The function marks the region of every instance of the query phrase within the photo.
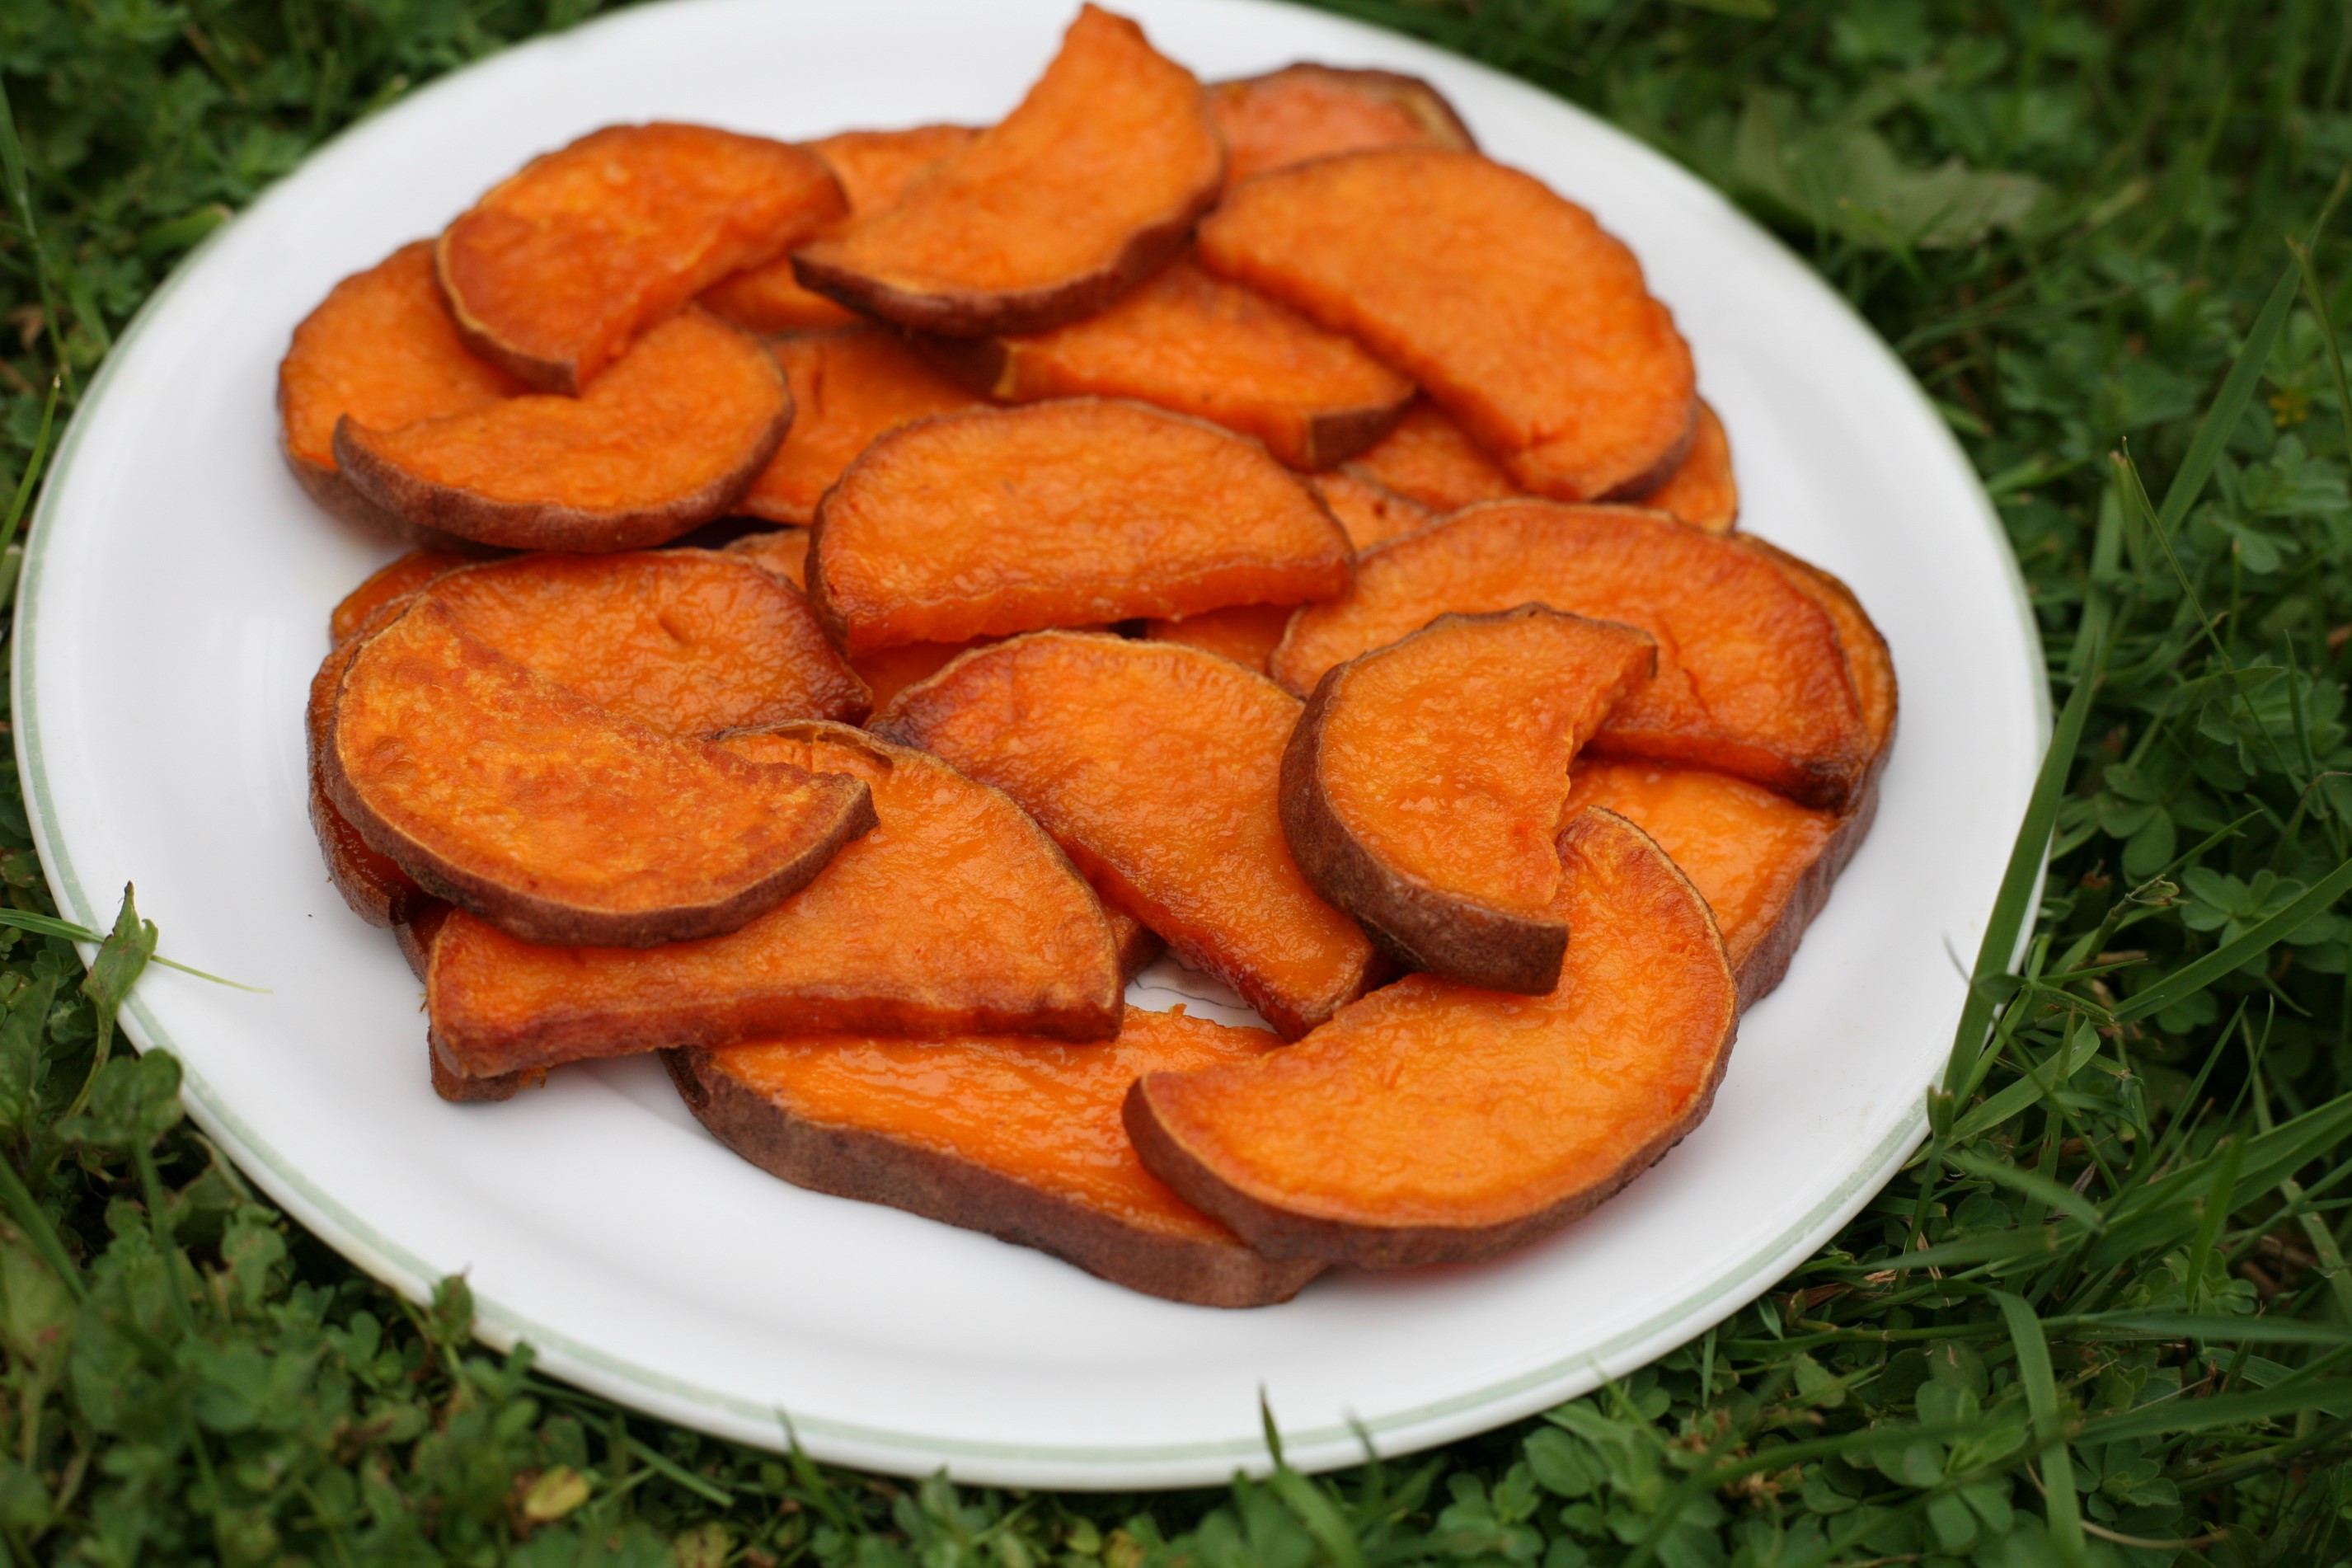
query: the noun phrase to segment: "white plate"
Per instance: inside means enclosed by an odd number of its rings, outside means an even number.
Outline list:
[[[278,459],[272,376],[291,329],[334,281],[442,224],[526,157],[604,122],[671,116],[783,136],[1002,114],[1051,56],[1072,0],[866,0],[853,7],[684,0],[627,12],[464,69],[339,138],[187,261],[123,337],[65,440],[30,542],[15,670],[18,753],[49,880],[65,916],[103,928],[130,879],[175,959],[271,990],[259,996],[151,969],[126,1013],[133,1040],[180,1056],[191,1113],[278,1202],[371,1273],[415,1297],[464,1271],[490,1342],[530,1340],[552,1373],[663,1417],[760,1445],[797,1437],[824,1459],[1023,1485],[1113,1488],[1204,1483],[1263,1467],[1261,1389],[1297,1464],[1324,1468],[1475,1432],[1582,1392],[1694,1336],[1760,1292],[1869,1199],[1918,1140],[1922,1088],[1939,1064],[2048,722],[2038,641],[2010,552],[1970,468],[1900,363],[1801,263],[1667,160],[1528,86],[1410,41],[1314,13],[1244,0],[1130,0],[1157,45],[1212,79],[1308,58],[1419,72],[1452,97],[1490,153],[1544,176],[1631,242],[1688,336],[1738,450],[1748,526],[1844,575],[1888,632],[1903,682],[1903,717],[1876,827],[1778,993],[1748,1016],[1711,1121],[1629,1192],[1545,1244],[1481,1267],[1319,1280],[1290,1305],[1240,1314],[1171,1305],[1104,1284],[1045,1256],[891,1211],[795,1191],[739,1162],[695,1126],[648,1059],[572,1070],[504,1107],[449,1107],[428,1089],[418,992],[387,936],[351,917],[324,879],[306,818],[300,713],[331,604],[387,554],[310,506]]]

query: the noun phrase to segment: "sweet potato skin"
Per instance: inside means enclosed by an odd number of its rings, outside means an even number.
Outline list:
[[[331,882],[352,911],[371,926],[402,928],[436,902],[394,860],[372,848],[335,806],[325,785],[324,753],[331,739],[334,698],[352,651],[346,642],[331,649],[314,676],[307,700],[305,724],[309,815]]]
[[[871,795],[860,781],[758,767],[699,743],[676,741],[625,721],[507,658],[463,631],[447,609],[425,596],[403,606],[381,629],[349,645],[320,768],[328,799],[370,847],[391,858],[427,890],[530,942],[643,946],[727,933],[806,886],[845,844],[875,826]],[[740,825],[694,824],[703,842],[677,847],[687,855],[714,845],[725,858],[686,872],[647,864],[625,884],[608,874],[633,868],[599,867],[594,877],[570,876],[569,847],[592,815],[628,806],[656,812],[703,803],[730,804]],[[579,745],[578,773],[638,791],[634,799],[614,792],[592,805],[585,792],[603,784],[552,785],[549,747]],[[488,842],[487,832],[516,811],[558,836],[556,843]],[[473,715],[488,724],[457,759],[435,760],[432,746]],[[440,734],[419,719],[429,710],[441,716]],[[472,814],[478,825],[453,832],[452,823]]]
[[[1191,962],[1235,987],[1286,1038],[1296,1038],[1382,976],[1373,947],[1352,920],[1320,899],[1301,877],[1280,832],[1278,796],[1281,752],[1299,711],[1295,700],[1228,659],[1183,645],[1047,631],[977,649],[902,692],[870,722],[877,733],[938,753],[964,773],[1002,788],[1035,817],[1111,900],[1140,917]]]
[[[1344,468],[1315,477],[1314,488],[1348,534],[1351,546],[1360,552],[1427,525],[1435,516],[1429,509],[1362,473]]]
[[[1530,1000],[1471,990],[1430,976],[1410,976],[1344,1010],[1323,1032],[1265,1063],[1195,1074],[1147,1074],[1129,1090],[1124,1119],[1145,1166],[1196,1206],[1223,1221],[1269,1258],[1309,1258],[1375,1270],[1486,1259],[1527,1244],[1590,1212],[1656,1162],[1706,1117],[1727,1064],[1737,1023],[1736,986],[1706,905],[1671,861],[1633,825],[1602,810],[1586,810],[1562,829],[1563,911],[1580,934],[1555,998]],[[1678,1037],[1672,1045],[1680,1102],[1663,1117],[1631,1146],[1582,1151],[1574,1161],[1584,1168],[1542,1177],[1554,1194],[1517,1185],[1488,1198],[1449,1201],[1433,1175],[1405,1156],[1395,1193],[1382,1203],[1348,1194],[1273,1192],[1255,1172],[1229,1171],[1202,1146],[1202,1121],[1186,1104],[1193,1083],[1265,1067],[1286,1086],[1284,1117],[1301,1125],[1315,1114],[1313,1073],[1345,1064],[1349,1050],[1411,1073],[1389,1041],[1412,1039],[1439,1016],[1475,1015],[1498,1047],[1514,1032],[1577,1026],[1575,997],[1590,991],[1607,1012],[1584,1032],[1607,1034],[1614,1018],[1675,1009]],[[1440,1079],[1424,1101],[1464,1079],[1475,1108],[1562,1103],[1566,1083],[1477,1084],[1487,1052],[1456,1051],[1460,1072]],[[1456,1150],[1462,1140],[1434,1124],[1433,1112],[1469,1106],[1458,1096],[1423,1110],[1404,1135]],[[1637,929],[1645,921],[1658,927],[1643,943],[1601,948],[1601,932]]]
[[[1018,1178],[953,1149],[931,1147],[884,1130],[829,1121],[761,1093],[729,1061],[772,1048],[754,1046],[730,1051],[674,1050],[664,1052],[666,1064],[688,1107],[719,1141],[753,1164],[796,1185],[845,1197],[882,1204],[1047,1252],[1107,1280],[1165,1299],[1202,1306],[1239,1309],[1286,1301],[1322,1268],[1318,1262],[1267,1260],[1205,1217],[1193,1227],[1147,1228],[1067,1194]],[[1138,1037],[1181,1030],[1204,1034],[1223,1027],[1203,1020],[1129,1010],[1119,1041],[1077,1048],[1044,1041],[946,1041],[910,1047],[940,1056],[1025,1045],[1033,1052],[1121,1053],[1137,1057],[1139,1068],[1152,1059]],[[857,1044],[820,1039],[808,1044],[820,1050]],[[1116,1125],[1116,1105],[1105,1105],[1105,1120]]]
[[[1739,539],[1711,535],[1662,514],[1624,507],[1572,507],[1534,499],[1479,504],[1363,554],[1349,595],[1298,614],[1270,665],[1275,678],[1291,691],[1309,691],[1327,668],[1411,631],[1443,611],[1485,611],[1532,601],[1572,613],[1638,626],[1660,637],[1659,676],[1619,708],[1592,744],[1606,754],[1655,757],[1733,772],[1820,807],[1838,809],[1864,786],[1869,744],[1833,620],[1797,584]]]
[[[1569,794],[1568,762],[1620,699],[1655,672],[1657,646],[1646,632],[1528,605],[1479,616],[1443,615],[1422,630],[1325,673],[1302,713],[1283,756],[1280,801],[1285,836],[1307,882],[1328,900],[1349,912],[1399,966],[1489,989],[1540,995],[1556,987],[1570,937],[1546,887],[1539,907],[1516,907],[1485,890],[1442,886],[1407,846],[1377,841],[1345,786],[1346,750],[1379,715],[1349,712],[1362,688],[1454,645],[1493,667],[1482,685],[1502,686],[1510,674],[1500,667],[1515,653],[1541,660],[1558,688],[1517,696],[1500,715],[1482,693],[1454,680],[1458,724],[1437,728],[1460,747],[1455,765],[1472,770],[1474,782],[1454,785],[1479,801],[1499,801],[1505,789],[1465,755],[1473,747],[1521,744],[1558,756],[1558,792],[1538,830],[1549,858]],[[1458,808],[1447,814],[1463,855],[1508,860],[1508,844],[1491,845]],[[1429,768],[1419,772],[1432,790],[1445,782]],[[1391,720],[1409,723],[1420,715],[1410,708]],[[1407,753],[1428,759],[1426,742]]]
[[[495,546],[589,552],[643,548],[667,542],[729,510],[766,468],[792,423],[793,408],[782,374],[762,347],[701,311],[687,311],[651,330],[583,397],[527,396],[387,431],[365,427],[347,415],[335,426],[334,451],[341,471],[365,499],[411,524]],[[701,441],[689,458],[667,462],[656,484],[647,480],[647,454],[677,452],[690,440]],[[638,442],[631,458],[616,463],[608,448],[625,432]]]
[[[809,888],[733,934],[646,950],[531,947],[462,913],[453,916],[436,947],[427,998],[435,1040],[453,1069],[475,1078],[676,1046],[724,1046],[768,1037],[840,1033],[923,1037],[960,1034],[1034,1035],[1086,1042],[1115,1035],[1120,1016],[1118,957],[1098,899],[1051,838],[1008,798],[932,757],[840,725],[806,721],[725,735],[718,742],[756,761],[805,758],[814,770],[869,780],[881,826],[848,846]]]
[[[1445,514],[1479,502],[1512,499],[1521,493],[1518,484],[1435,404],[1425,397],[1414,401],[1391,432],[1341,469],[1345,474],[1377,484],[1435,514]]]
[[[1072,399],[936,418],[904,426],[876,441],[843,475],[820,505],[809,570],[810,598],[835,641],[854,658],[909,642],[948,642],[1148,616],[1176,616],[1242,603],[1293,603],[1334,596],[1347,586],[1352,556],[1344,533],[1314,494],[1252,442],[1215,426],[1129,402]],[[1202,508],[1201,496],[1216,495],[1219,507]]]
[[[451,552],[422,549],[412,551],[376,571],[336,605],[329,618],[330,645],[338,647],[358,634],[378,611],[449,573],[478,563],[481,558]]]
[[[1202,224],[1198,243],[1202,262],[1349,336],[1415,380],[1527,489],[1570,502],[1635,498],[1662,482],[1679,462],[1692,437],[1696,381],[1690,353],[1665,307],[1648,293],[1638,261],[1585,212],[1528,175],[1465,152],[1394,146],[1317,160],[1246,181]]]
[[[1475,152],[1475,140],[1448,100],[1426,81],[1412,76],[1369,68],[1345,68],[1302,61],[1258,77],[1218,82],[1210,87],[1211,103],[1228,152],[1227,188],[1257,174],[1316,158],[1391,145],[1428,145]]]
[[[1730,532],[1737,525],[1739,498],[1727,435],[1717,412],[1702,399],[1699,403],[1690,447],[1685,458],[1663,483],[1642,498],[1645,506],[1672,514],[1709,532]]]
[[[962,384],[1002,404],[1081,396],[1130,398],[1217,424],[1260,440],[1276,458],[1294,469],[1324,469],[1375,443],[1396,423],[1413,396],[1413,385],[1350,342],[1234,284],[1214,279],[1181,257],[1102,311],[1043,334],[963,340],[932,339],[928,352]]]
[[[655,123],[604,128],[530,163],[454,222],[435,245],[435,269],[458,331],[472,351],[536,388],[576,397],[642,333],[723,278],[768,260],[844,216],[847,206],[831,169],[805,149],[702,126]]]
[[[943,375],[895,333],[874,328],[787,339],[773,345],[773,354],[787,378],[795,411],[791,430],[739,503],[741,512],[770,521],[801,524],[813,523],[820,500],[855,459],[883,435],[911,422],[982,406],[978,400]]]
[[[1087,5],[1066,37],[1062,50],[1019,108],[939,167],[897,205],[837,238],[816,241],[792,253],[800,283],[868,315],[916,331],[954,337],[1041,331],[1096,312],[1161,267],[1180,249],[1196,217],[1214,201],[1223,177],[1223,152],[1199,82],[1150,47],[1135,24]],[[1138,179],[1132,159],[1147,156],[1154,180]],[[1029,252],[1044,237],[1055,251],[1042,259]]]

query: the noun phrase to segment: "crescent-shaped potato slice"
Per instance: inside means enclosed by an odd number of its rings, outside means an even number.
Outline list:
[[[533,161],[491,191],[444,231],[434,252],[437,275],[461,333],[473,350],[536,388],[578,396],[643,333],[730,274],[771,259],[842,216],[846,206],[834,174],[819,158],[801,147],[703,126],[656,123],[606,127]]]
[[[810,596],[835,639],[854,658],[908,643],[945,642],[1139,617],[1183,616],[1234,604],[1292,604],[1337,596],[1348,584],[1352,553],[1344,532],[1301,479],[1273,461],[1257,444],[1205,423],[1129,402],[1076,399],[940,417],[898,429],[873,444],[843,475],[821,503],[809,568]]]
[[[1658,676],[1615,710],[1592,744],[1601,752],[1712,766],[1776,788],[1806,804],[1836,810],[1862,788],[1871,751],[1834,621],[1781,568],[1738,538],[1709,534],[1659,513],[1622,507],[1574,507],[1534,500],[1482,504],[1363,554],[1349,595],[1297,615],[1271,665],[1274,677],[1290,690],[1307,693],[1329,668],[1412,632],[1445,612],[1485,612],[1528,603],[1641,627],[1659,641]]]
[[[1521,493],[1519,485],[1436,405],[1424,396],[1412,405],[1398,424],[1382,439],[1347,465],[1342,472],[1374,482],[1436,514],[1446,514],[1475,503],[1516,498]]]
[[[1129,398],[1210,421],[1260,440],[1276,459],[1297,469],[1322,469],[1372,445],[1394,425],[1413,395],[1413,385],[1350,342],[1238,285],[1213,278],[1181,258],[1102,311],[1041,334],[935,342],[932,352],[963,384],[1003,404],[1076,396]]]
[[[1664,482],[1642,500],[1644,506],[1670,513],[1709,532],[1729,532],[1737,523],[1739,499],[1727,435],[1717,412],[1703,400],[1698,405],[1696,427],[1688,453]]]
[[[727,936],[644,949],[532,946],[463,913],[451,916],[434,948],[427,1006],[436,1047],[450,1069],[472,1079],[674,1046],[724,1046],[773,1036],[853,1033],[929,1037],[968,1034],[1045,1036],[1072,1041],[1108,1038],[1119,1026],[1121,974],[1114,934],[1092,889],[1043,830],[1003,794],[965,777],[943,762],[841,726],[810,722],[728,735],[719,743],[746,758],[854,778],[870,790],[878,823],[799,893]]]
[[[865,314],[915,330],[953,336],[1041,331],[1098,310],[1171,258],[1223,182],[1223,153],[1202,87],[1188,70],[1155,52],[1134,23],[1087,5],[1067,32],[1059,53],[1015,110],[922,178],[893,206],[839,236],[803,246],[793,254],[800,282]]]
[[[1691,354],[1665,307],[1650,294],[1634,256],[1583,210],[1527,174],[1464,151],[1391,147],[1317,160],[1245,181],[1202,226],[1198,245],[1203,263],[1350,336],[1420,384],[1529,490],[1570,501],[1642,496],[1680,463],[1692,436],[1696,384]]]
[[[1139,1076],[1255,1059],[1279,1045],[1265,1032],[1129,1007],[1117,1039],[1086,1046],[1037,1038],[960,1037],[921,1041],[829,1037],[667,1052],[670,1072],[688,1107],[720,1142],[766,1172],[803,1188],[888,1205],[1052,1253],[1107,1280],[1168,1300],[1241,1309],[1287,1300],[1322,1267],[1311,1261],[1273,1262],[1244,1246],[1230,1230],[1184,1204],[1141,1167],[1119,1118],[1126,1089]]]
[[[1570,933],[1553,908],[1561,871],[1556,843],[1570,787],[1569,764],[1614,707],[1654,674],[1658,647],[1647,632],[1531,605],[1481,616],[1444,615],[1419,631],[1328,671],[1310,698],[1284,753],[1281,805],[1286,839],[1308,883],[1351,915],[1404,966],[1488,988],[1541,995],[1556,986]]]
[[[1542,998],[1485,991],[1414,974],[1354,1003],[1297,1045],[1247,1063],[1143,1077],[1130,1091],[1125,1120],[1146,1168],[1269,1257],[1311,1258],[1379,1270],[1489,1258],[1559,1228],[1622,1189],[1697,1125],[1709,1110],[1730,1050],[1738,1016],[1734,980],[1707,906],[1664,853],[1635,827],[1604,811],[1585,811],[1561,830],[1559,914],[1574,931],[1559,988]]]
[[[337,426],[333,450],[342,471],[364,498],[408,522],[492,546],[587,552],[635,549],[665,542],[730,509],[765,468],[792,421],[793,408],[782,374],[761,344],[698,310],[674,316],[641,338],[580,397],[530,395],[390,429],[373,428],[347,414]]]
[[[872,721],[875,731],[942,756],[962,772],[1003,789],[1046,828],[1087,873],[1192,963],[1231,984],[1286,1037],[1297,1037],[1377,979],[1375,952],[1360,927],[1307,886],[1283,838],[1277,801],[1282,751],[1301,709],[1295,698],[1229,659],[1181,644],[1046,631],[975,650],[898,696]]]
[[[397,611],[381,629],[349,644],[320,766],[328,797],[373,849],[389,857],[427,890],[529,941],[650,944],[728,932],[805,886],[845,843],[874,825],[869,792],[861,781],[750,761],[704,742],[675,738],[627,721],[495,651],[426,593]]]
[[[813,523],[818,501],[848,466],[879,437],[909,422],[982,406],[981,402],[934,367],[894,332],[868,327],[786,339],[773,345],[774,356],[786,375],[794,412],[791,430],[740,502],[740,512],[772,521],[803,524]]]
[[[1299,63],[1261,76],[1215,83],[1209,88],[1213,113],[1227,147],[1227,187],[1256,174],[1317,158],[1385,146],[1423,145],[1475,151],[1473,136],[1444,96],[1422,79],[1386,71]]]

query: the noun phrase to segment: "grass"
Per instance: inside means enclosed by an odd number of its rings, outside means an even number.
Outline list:
[[[462,1285],[419,1310],[385,1295],[255,1195],[178,1117],[173,1064],[111,1050],[111,1010],[156,942],[129,908],[90,973],[35,920],[0,929],[0,1540],[16,1561],[782,1564],[847,1568],[1311,1568],[1797,1565],[2331,1564],[2352,1561],[2352,1283],[2342,1251],[2352,1184],[2352,922],[2336,911],[2352,858],[2352,760],[2342,686],[2352,633],[2352,410],[2340,342],[2351,252],[2326,216],[2352,152],[2352,13],[2312,0],[1933,3],[1731,0],[1339,0],[1341,8],[1486,59],[1598,110],[1706,174],[1780,230],[1896,345],[1968,446],[2000,505],[2041,617],[2063,719],[1917,1159],[1827,1247],[1723,1326],[1598,1394],[1439,1452],[1347,1473],[1144,1497],[1051,1496],[889,1481],[731,1447],[626,1414],[468,1343]],[[50,428],[174,258],[325,135],[428,77],[586,8],[431,0],[0,0],[0,492],[22,510]],[[17,911],[49,910],[13,783],[0,788],[0,889]],[[2052,873],[2030,909],[2031,871],[2047,844]]]

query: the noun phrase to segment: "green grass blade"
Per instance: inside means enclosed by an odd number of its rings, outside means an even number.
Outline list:
[[[2030,1076],[2010,1085],[1980,1102],[1957,1123],[1951,1135],[1954,1142],[1965,1142],[2025,1111],[2078,1074],[2098,1053],[2100,1040],[2095,1029],[2086,1021],[2076,1025],[2063,1059],[2056,1064],[2056,1073],[2046,1081]]]
[[[2202,490],[2223,447],[2258,387],[2273,351],[2289,316],[2299,283],[2299,270],[2291,260],[2280,276],[2216,396],[2209,406],[2154,519],[2158,536],[2168,541]]]
[[[2176,971],[2123,1003],[2115,1012],[2117,1022],[2127,1023],[2149,1016],[2202,990],[2291,934],[2312,917],[2328,908],[2352,888],[2352,860],[2347,860],[2287,907],[2224,945]]]
[[[80,942],[103,942],[107,934],[72,922],[30,911],[0,908],[0,925]],[[272,994],[270,988],[254,985],[228,979],[156,954],[149,962],[221,985],[256,994]]]
[[[2076,1220],[2094,1231],[2104,1228],[2104,1219],[2097,1205],[2062,1184],[2003,1160],[1990,1158],[1955,1149],[1945,1155],[1946,1163],[1956,1169],[2026,1194]]]
[[[2307,1411],[2352,1405],[2352,1379],[2329,1379],[2283,1384],[2268,1389],[2197,1398],[2176,1397],[2157,1405],[2085,1422],[2077,1435],[2080,1442],[2105,1444],[2210,1430],[2273,1420]]]
[[[2054,1377],[2042,1324],[2030,1305],[2015,1294],[1996,1290],[1991,1293],[2000,1308],[2016,1352],[2018,1379],[2026,1394],[2037,1442],[2041,1449],[2050,1534],[2063,1562],[2075,1568],[2084,1562],[2084,1541],[2070,1454],[2064,1438]]]
[[[2245,1149],[2244,1143],[2233,1140],[2226,1141],[2213,1161],[2214,1169],[2188,1259],[2187,1300],[2193,1310],[2202,1294],[2205,1271],[2221,1230],[2234,1205]]]
[[[2249,1318],[2209,1313],[2117,1311],[2045,1321],[2047,1326],[2061,1326],[2071,1335],[2081,1330],[2094,1330],[2097,1338],[2124,1335],[2232,1343],[2290,1343],[2334,1346],[2352,1344],[2352,1326],[2326,1324],[2294,1319],[2262,1316]]]

